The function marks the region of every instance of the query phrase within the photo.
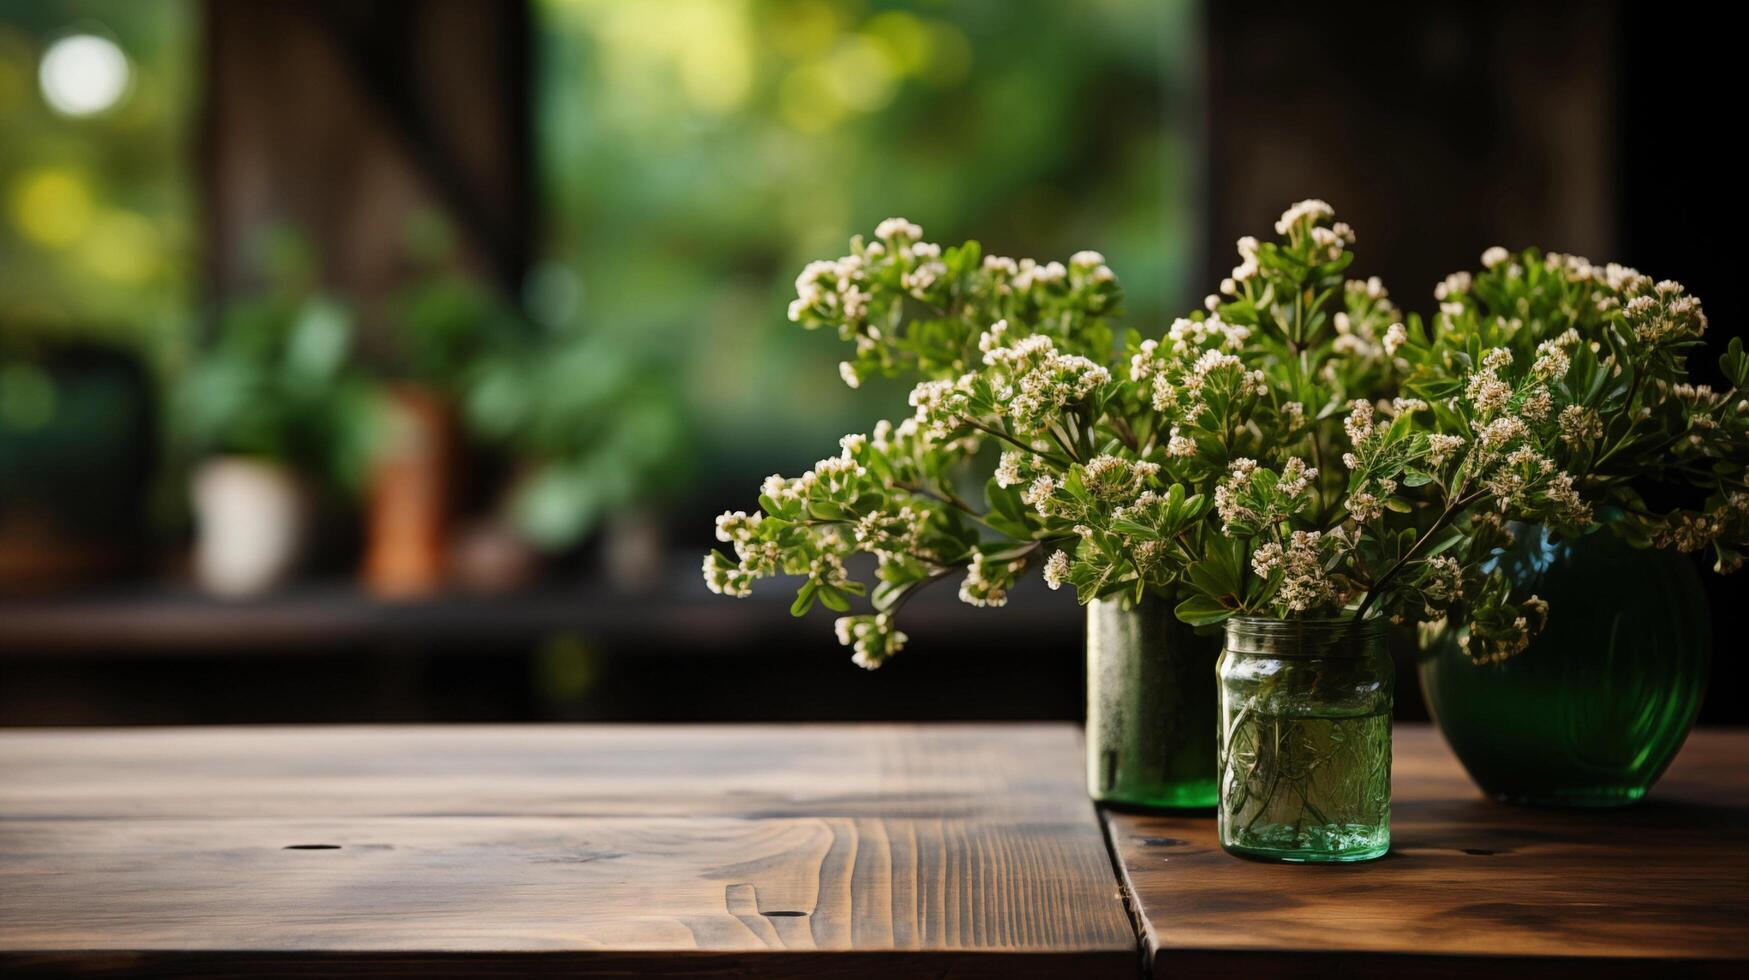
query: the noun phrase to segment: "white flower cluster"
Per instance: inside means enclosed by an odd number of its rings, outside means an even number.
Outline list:
[[[1427,450],[1424,458],[1428,466],[1434,469],[1440,469],[1457,454],[1466,444],[1465,438],[1456,435],[1435,433],[1428,436]]]
[[[1700,337],[1707,327],[1707,319],[1697,299],[1686,292],[1679,282],[1665,280],[1657,283],[1650,291],[1634,296],[1624,304],[1622,312],[1639,340],[1653,344],[1672,339]]]
[[[1241,457],[1230,461],[1228,478],[1216,487],[1214,497],[1216,509],[1223,522],[1223,531],[1231,532],[1233,525],[1237,523],[1257,523],[1261,517],[1250,504],[1248,490],[1258,467],[1256,460]]]
[[[1445,314],[1454,315],[1461,313],[1464,305],[1457,301],[1459,297],[1470,292],[1473,284],[1472,275],[1466,271],[1459,271],[1449,275],[1441,282],[1435,286],[1434,297],[1440,304],[1440,311]]]
[[[896,248],[906,247],[910,243],[920,241],[923,233],[921,227],[901,217],[893,217],[881,221],[877,226],[875,234],[878,239]]]
[[[1221,283],[1220,292],[1234,296],[1238,295],[1239,285],[1248,282],[1258,274],[1260,270],[1258,259],[1260,245],[1257,239],[1251,236],[1244,236],[1237,240],[1236,248],[1241,260],[1240,264],[1232,269],[1231,277]]]
[[[1694,552],[1709,546],[1726,535],[1741,536],[1749,527],[1749,493],[1733,491],[1726,495],[1722,505],[1709,512],[1697,513],[1679,513],[1673,516],[1654,532],[1654,544],[1660,547],[1673,547],[1682,552]],[[1737,571],[1744,561],[1740,555],[1727,559],[1723,556],[1715,565],[1715,570],[1722,574]]]
[[[1561,440],[1569,445],[1582,446],[1601,438],[1603,434],[1603,425],[1601,417],[1595,410],[1578,405],[1570,405],[1561,410],[1558,420]]]
[[[1526,615],[1516,615],[1507,627],[1491,623],[1486,637],[1477,635],[1476,624],[1460,635],[1460,648],[1473,663],[1483,665],[1502,662],[1515,656],[1528,647],[1532,635],[1547,623],[1548,603],[1533,594],[1519,605],[1539,618],[1539,625],[1533,629]]]
[[[944,438],[961,423],[967,413],[968,395],[972,375],[967,375],[957,380],[942,379],[919,382],[908,395],[908,402],[915,412],[911,422],[929,436],[936,439]]]
[[[1254,459],[1238,458],[1229,463],[1228,477],[1215,488],[1214,498],[1216,510],[1223,522],[1223,532],[1234,533],[1239,525],[1258,528],[1283,520],[1299,510],[1307,502],[1318,478],[1318,470],[1297,457],[1292,457],[1285,462],[1273,481],[1259,482],[1259,474],[1266,472]]]
[[[837,528],[825,528],[814,536],[821,550],[804,566],[792,561],[786,564],[784,551],[777,541],[761,536],[764,514],[729,511],[716,518],[716,539],[732,545],[738,563],[723,562],[715,552],[706,556],[701,570],[707,587],[717,594],[744,597],[750,594],[753,581],[761,577],[782,573],[807,574],[820,583],[837,587],[849,584],[840,553],[847,545]],[[868,471],[855,457],[871,442],[867,436],[855,433],[841,438],[841,455],[819,460],[812,469],[791,480],[775,473],[763,481],[760,493],[778,503],[804,501],[816,493],[836,494],[849,491],[867,476]],[[911,515],[911,529],[919,534],[928,514]],[[914,547],[915,540],[898,537]]]
[[[1006,414],[1021,432],[1041,432],[1070,404],[1085,399],[1111,380],[1109,370],[1084,356],[1059,353],[1050,337],[1040,334],[1018,340],[1011,346],[994,346],[983,355],[998,402],[1004,405]],[[940,407],[925,407],[914,400],[920,419],[939,419]],[[957,383],[962,391],[969,389],[976,375],[965,375]],[[942,392],[936,402],[952,408],[952,401]]]
[[[1013,586],[1014,569],[1008,564],[989,562],[983,552],[974,553],[959,591],[960,600],[970,605],[981,607],[999,607],[1006,604],[1009,590]]]
[[[1506,409],[1514,392],[1512,385],[1501,378],[1499,373],[1512,364],[1513,356],[1508,348],[1493,348],[1484,353],[1481,366],[1471,377],[1466,385],[1465,396],[1475,408],[1481,419],[1490,419]]]
[[[742,598],[751,594],[752,584],[756,576],[753,572],[740,568],[734,564],[723,562],[718,554],[713,552],[704,557],[702,570],[705,583],[712,593],[738,598]]]
[[[909,557],[928,562],[935,562],[940,557],[922,543],[933,514],[925,508],[904,504],[897,511],[881,510],[872,511],[858,518],[853,526],[853,537],[860,549],[873,554],[883,562]]]
[[[1424,611],[1428,618],[1434,618],[1444,606],[1462,598],[1463,580],[1462,565],[1454,558],[1447,555],[1437,555],[1423,561],[1423,574],[1420,589],[1430,604]],[[1437,608],[1432,603],[1439,604]]]
[[[1226,352],[1236,352],[1244,348],[1253,331],[1249,326],[1225,322],[1219,315],[1212,315],[1201,320],[1178,318],[1171,324],[1166,334],[1168,349],[1174,357],[1183,358],[1194,352],[1206,352],[1211,346],[1210,341],[1215,341],[1213,347]]]
[[[1372,276],[1365,280],[1348,280],[1345,284],[1345,293],[1358,298],[1362,297],[1375,303],[1389,298],[1389,291],[1378,276]]]
[[[1159,464],[1147,461],[1134,461],[1108,454],[1102,454],[1089,461],[1082,470],[1083,485],[1094,497],[1104,501],[1129,500],[1161,470]]]
[[[1375,432],[1375,409],[1371,403],[1357,398],[1350,403],[1350,414],[1344,419],[1344,430],[1351,442],[1357,449]],[[1344,462],[1350,469],[1355,468],[1352,454],[1344,454]]]
[[[1589,523],[1592,517],[1591,508],[1578,494],[1573,477],[1564,471],[1558,470],[1552,460],[1527,444],[1511,451],[1482,481],[1502,513],[1512,510],[1533,512],[1549,522],[1579,527]]]
[[[1029,482],[1044,466],[1044,460],[1035,453],[1030,453],[1019,450],[1005,450],[1001,454],[993,476],[999,487],[1008,488]]]
[[[1298,229],[1302,228],[1304,223],[1313,222],[1334,216],[1333,208],[1324,201],[1316,199],[1308,199],[1295,203],[1286,209],[1275,224],[1274,229],[1278,235],[1290,236]]]
[[[1299,457],[1291,457],[1284,463],[1277,484],[1277,492],[1290,499],[1301,497],[1315,486],[1318,475],[1318,470]]]
[[[908,640],[907,634],[894,628],[891,614],[884,612],[878,614],[840,617],[835,622],[835,631],[839,644],[853,648],[852,662],[865,669],[876,669],[887,659],[901,650]]]
[[[1408,335],[1405,325],[1399,321],[1389,326],[1381,344],[1387,357],[1394,357],[1404,344],[1408,343]]]
[[[816,260],[807,264],[796,280],[797,297],[788,307],[788,318],[793,322],[801,322],[811,313],[827,318],[839,319],[852,327],[859,326],[868,314],[869,293],[863,288],[866,284],[866,262],[862,255],[853,254],[836,260]]]
[[[1299,613],[1333,604],[1338,598],[1336,588],[1327,575],[1321,544],[1324,535],[1317,531],[1294,531],[1288,540],[1287,546],[1271,541],[1257,549],[1252,556],[1252,570],[1262,578],[1279,571],[1283,577],[1277,596],[1279,602],[1290,612]]]
[[[1322,259],[1332,261],[1341,257],[1344,251],[1355,243],[1355,236],[1350,226],[1342,222],[1337,222],[1329,226],[1315,225],[1311,228],[1310,233],[1313,243],[1320,251]]]
[[[913,267],[901,274],[900,284],[913,295],[923,299],[932,287],[949,273],[947,267],[941,260],[941,249],[938,244],[919,242],[910,248],[912,257],[917,260]]]
[[[1035,508],[1041,516],[1050,517],[1055,513],[1055,503],[1054,496],[1059,485],[1054,477],[1047,473],[1038,475],[1020,494],[1022,502]]]
[[[1043,569],[1043,577],[1048,587],[1054,591],[1059,589],[1068,581],[1070,566],[1070,557],[1065,551],[1059,549],[1053,552],[1046,562]]]
[[[1536,351],[1537,356],[1531,368],[1531,375],[1539,381],[1548,382],[1555,382],[1564,378],[1571,366],[1569,350],[1579,342],[1579,336],[1576,330],[1570,328],[1562,334],[1540,343]]]
[[[1358,322],[1346,312],[1339,311],[1332,317],[1336,333],[1333,348],[1337,353],[1361,360],[1374,360],[1384,353],[1384,348],[1371,326],[1363,320]]]
[[[852,253],[835,260],[819,260],[808,263],[796,280],[797,296],[788,307],[788,318],[811,328],[824,324],[836,324],[842,338],[855,342],[859,355],[875,349],[883,338],[879,327],[868,323],[874,288],[871,284],[886,268],[897,266],[901,288],[911,295],[927,301],[938,284],[944,282],[948,272],[939,244],[922,241],[922,228],[904,218],[889,218],[877,225],[875,241],[864,244],[860,237],[852,240]],[[851,387],[858,387],[861,379],[852,363],[844,362],[840,367],[840,374]]]
[[[714,593],[739,597],[750,595],[752,582],[761,575],[778,571],[783,556],[774,542],[759,540],[758,534],[763,514],[734,511],[721,514],[716,521],[716,536],[719,541],[732,544],[740,565],[718,563],[714,554],[706,556],[703,567],[706,584]]]
[[[1098,285],[1115,282],[1116,278],[1115,274],[1108,266],[1102,253],[1091,250],[1082,250],[1071,256],[1069,267],[1071,272],[1084,277],[1087,282]]]

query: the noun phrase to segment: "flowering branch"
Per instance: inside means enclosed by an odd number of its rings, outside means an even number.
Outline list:
[[[1275,225],[1275,240],[1240,239],[1238,264],[1199,311],[1175,321],[1159,337],[1115,336],[1118,283],[1099,253],[1079,252],[1066,264],[983,256],[976,242],[943,250],[902,218],[882,222],[871,242],[853,238],[849,255],[804,269],[789,316],[807,328],[833,327],[855,350],[839,371],[852,388],[874,374],[914,373],[909,417],[842,440],[841,451],[797,478],[769,477],[755,512],[720,516],[717,534],[735,553],[706,556],[705,581],[716,592],[745,596],[758,578],[801,576],[793,611],[801,616],[816,602],[845,614],[864,595],[873,612],[840,617],[836,628],[858,664],[874,668],[906,643],[893,617],[923,586],[964,571],[959,598],[976,606],[1002,606],[1017,578],[1038,563],[1049,587],[1072,586],[1080,599],[1161,597],[1188,623],[1211,626],[1231,616],[1435,618],[1463,611],[1466,649],[1480,661],[1518,652],[1548,615],[1539,598],[1512,598],[1510,584],[1490,563],[1522,520],[1574,535],[1605,526],[1639,544],[1714,551],[1721,572],[1739,567],[1749,546],[1749,400],[1749,358],[1734,340],[1719,365],[1732,386],[1722,393],[1688,382],[1685,362],[1707,325],[1698,303],[1677,284],[1563,255],[1488,249],[1480,272],[1452,274],[1437,286],[1432,317],[1403,316],[1378,278],[1347,279],[1355,235],[1320,200],[1293,204]],[[1639,493],[1645,478],[1682,482],[1704,501],[1660,514]],[[844,562],[856,553],[875,557],[875,583],[853,582]],[[961,493],[982,480],[984,509]]]

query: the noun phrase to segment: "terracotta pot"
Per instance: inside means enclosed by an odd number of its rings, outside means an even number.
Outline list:
[[[442,588],[445,582],[454,436],[453,414],[447,401],[434,392],[411,384],[390,388],[385,407],[385,435],[372,468],[368,496],[367,548],[363,576],[366,587],[379,596],[401,598],[428,595]]]

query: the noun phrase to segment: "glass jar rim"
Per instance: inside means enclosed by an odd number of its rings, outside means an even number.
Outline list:
[[[1352,616],[1309,619],[1282,619],[1273,617],[1235,616],[1226,620],[1224,625],[1231,649],[1275,655],[1332,656],[1364,656],[1372,642],[1383,638],[1389,622],[1382,615],[1356,621]]]

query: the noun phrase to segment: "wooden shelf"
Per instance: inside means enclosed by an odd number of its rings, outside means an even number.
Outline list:
[[[601,585],[545,586],[533,592],[501,596],[450,595],[407,601],[378,600],[348,583],[311,584],[257,599],[226,601],[181,588],[147,586],[61,597],[0,601],[0,655],[115,656],[176,654],[221,655],[330,649],[338,646],[396,642],[446,644],[532,639],[568,630],[607,642],[659,645],[685,644],[702,652],[731,649],[754,642],[806,637],[817,639],[827,614],[819,610],[803,621],[788,616],[790,597],[779,584],[741,601],[709,594],[695,578],[652,593],[624,593]],[[1073,598],[1028,582],[1008,608],[992,612],[961,605],[947,585],[931,589],[906,607],[907,629],[916,632],[976,631],[981,640],[1034,636],[1041,631],[1074,634],[1078,618]]]

